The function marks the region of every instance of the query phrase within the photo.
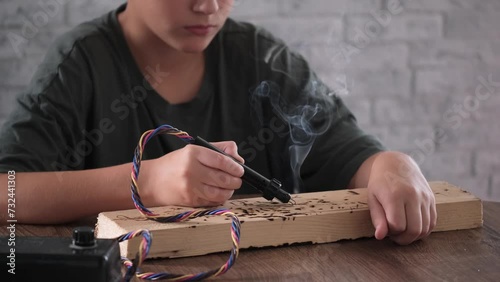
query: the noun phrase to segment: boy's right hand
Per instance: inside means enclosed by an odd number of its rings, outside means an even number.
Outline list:
[[[172,152],[155,160],[143,161],[139,178],[139,192],[146,206],[152,206],[175,205],[196,207],[203,206],[214,206],[222,204],[232,196],[235,190],[241,187],[242,181],[240,177],[245,173],[243,167],[230,158],[210,149],[194,145],[188,145],[183,148]],[[236,144],[231,141],[211,143],[243,164],[244,160],[238,155]]]

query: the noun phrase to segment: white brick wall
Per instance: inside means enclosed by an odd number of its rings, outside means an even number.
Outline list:
[[[247,19],[265,28],[277,36],[284,39],[287,43],[293,46],[302,45],[327,44],[331,42],[331,38],[338,38],[342,36],[342,22],[340,17],[335,16],[319,18],[307,18],[293,17],[275,18],[277,17],[262,19]]]
[[[67,21],[69,25],[75,25],[87,20],[92,19],[118,7],[120,4],[126,2],[122,0],[65,0],[68,1],[67,8]]]
[[[56,0],[34,1],[24,1],[4,0],[1,1],[2,9],[0,9],[0,22],[1,26],[22,26],[27,23],[29,23],[39,27],[42,26],[54,26],[64,24],[64,5],[59,4]]]
[[[337,14],[370,12],[370,11],[381,7],[381,0],[326,0],[305,1],[301,0],[285,0],[282,7],[283,13],[294,16],[297,15],[301,15],[313,17],[320,16],[328,16]]]
[[[422,163],[422,169],[430,180],[445,180],[461,186],[486,199],[500,201],[500,87],[489,86],[490,94],[478,100],[476,90],[489,76],[498,86],[500,78],[500,0],[468,0],[235,0],[233,17],[254,22],[267,28],[304,55],[323,80],[343,95],[346,102],[357,116],[360,124],[368,131],[378,136],[388,147],[409,153]],[[59,34],[81,22],[98,16],[119,5],[124,0],[42,0],[38,1],[18,0],[0,0],[0,125],[4,121],[11,108],[15,95],[26,86],[51,41]],[[10,38],[13,34],[30,37],[14,51]],[[46,9],[55,3],[64,3],[52,9]]]
[[[494,38],[498,39],[500,34],[498,27],[500,26],[500,18],[499,16],[500,8],[492,9],[479,9],[462,9],[449,14],[447,18],[447,22],[445,35],[449,38],[460,39],[476,39],[480,40],[489,38],[494,39]]]
[[[361,31],[370,36],[373,34],[377,39],[384,40],[404,40],[411,41],[427,39],[435,39],[441,37],[442,31],[443,20],[441,15],[436,13],[412,13],[404,10],[396,16],[389,15],[386,19],[377,21],[373,15],[356,15],[349,17],[347,29],[347,39],[351,42],[355,40],[354,38],[356,30]]]
[[[20,87],[28,85],[38,65],[42,60],[42,56],[27,56],[20,59],[13,57],[8,59],[2,60],[2,63],[0,65],[0,85],[5,86],[16,86]]]

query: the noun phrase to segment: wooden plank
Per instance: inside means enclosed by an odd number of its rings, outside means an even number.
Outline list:
[[[374,232],[369,213],[366,188],[298,194],[293,195],[296,205],[265,201],[262,197],[228,201],[225,206],[237,214],[242,223],[240,245],[241,249],[252,247],[277,246],[303,242],[318,243],[333,242],[344,239],[355,239],[365,237],[372,237]],[[142,228],[149,229],[154,236],[149,257],[180,257],[193,256],[231,250],[230,227],[230,219],[223,216],[202,217],[181,223],[159,223],[146,219],[136,210],[100,213],[96,229],[98,238],[115,238],[122,234]],[[434,232],[482,227],[483,220],[481,200],[471,194],[445,182],[429,182],[436,196],[438,221]],[[139,239],[134,239],[121,244],[121,252],[128,257],[134,257],[138,249]],[[151,209],[160,214],[171,215],[190,210],[189,208],[171,206]]]

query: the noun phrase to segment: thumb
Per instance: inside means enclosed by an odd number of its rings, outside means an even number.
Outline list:
[[[368,198],[368,202],[372,223],[375,229],[375,234],[374,234],[376,239],[381,240],[388,235],[388,226],[384,209],[378,200],[373,194],[369,194]]]

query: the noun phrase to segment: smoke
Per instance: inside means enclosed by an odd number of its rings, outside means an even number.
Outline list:
[[[294,175],[294,192],[298,193],[302,184],[300,173],[301,168],[304,161],[310,152],[316,137],[326,132],[330,127],[333,119],[332,116],[336,113],[331,90],[316,81],[309,82],[307,85],[303,86],[301,91],[291,91],[285,95],[280,90],[278,84],[264,80],[256,89],[252,98],[252,104],[262,125],[264,121],[262,109],[258,103],[267,98],[272,106],[272,110],[288,127],[290,139],[289,145],[290,161],[290,166]]]

